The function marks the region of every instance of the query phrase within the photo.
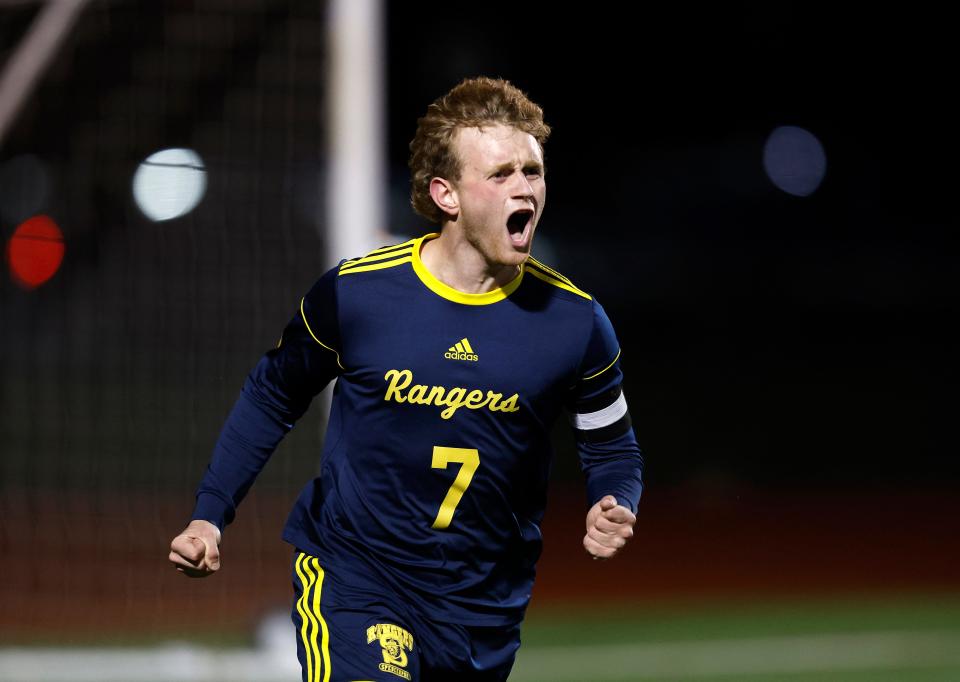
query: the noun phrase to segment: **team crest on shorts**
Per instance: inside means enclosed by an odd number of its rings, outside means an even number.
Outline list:
[[[390,624],[374,624],[367,629],[367,643],[370,644],[377,640],[382,650],[383,661],[379,666],[379,670],[394,674],[409,681],[413,678],[405,668],[408,662],[407,651],[412,651],[413,645],[413,638],[408,631],[396,625]]]

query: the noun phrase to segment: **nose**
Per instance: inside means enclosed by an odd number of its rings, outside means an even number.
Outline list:
[[[532,185],[523,172],[514,173],[514,177],[519,179],[514,181],[514,185],[511,193],[514,198],[533,199],[535,196],[534,190]]]

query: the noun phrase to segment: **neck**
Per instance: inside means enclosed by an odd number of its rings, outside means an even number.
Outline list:
[[[434,277],[450,287],[464,293],[475,294],[485,293],[505,286],[519,274],[519,266],[490,263],[483,256],[464,236],[460,231],[450,229],[447,225],[437,238],[424,242],[420,256],[424,265]]]

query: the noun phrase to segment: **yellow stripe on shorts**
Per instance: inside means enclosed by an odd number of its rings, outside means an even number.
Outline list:
[[[300,635],[304,648],[307,667],[307,681],[312,682],[330,682],[329,634],[327,626],[320,610],[320,602],[323,581],[325,574],[317,559],[301,552],[295,563],[295,570],[304,588],[296,606],[302,620]]]

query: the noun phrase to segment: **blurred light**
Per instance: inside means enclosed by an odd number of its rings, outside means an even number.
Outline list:
[[[0,167],[0,215],[7,223],[18,224],[35,215],[45,208],[50,186],[48,173],[42,162],[36,156],[28,154],[12,158]]]
[[[271,612],[262,619],[257,626],[256,631],[257,651],[262,654],[262,658],[270,659],[270,670],[283,670],[292,681],[298,679],[300,672],[300,667],[297,657],[296,639],[291,635],[291,624],[289,612],[285,610]]]
[[[797,196],[807,196],[816,191],[823,179],[826,169],[826,158],[824,149],[819,140],[811,133],[805,129],[793,126],[782,126],[773,130],[766,142],[764,149],[764,166],[768,176],[775,185],[784,192]]]
[[[206,171],[202,160],[196,152],[181,148],[171,148],[154,153],[141,163],[133,177],[133,193],[137,205],[147,218],[154,221],[165,221],[185,215],[195,208],[204,195],[206,187]]]
[[[6,251],[11,277],[15,283],[28,290],[36,288],[50,279],[59,270],[65,251],[62,232],[55,222],[46,215],[37,215],[20,224],[8,242]]]

